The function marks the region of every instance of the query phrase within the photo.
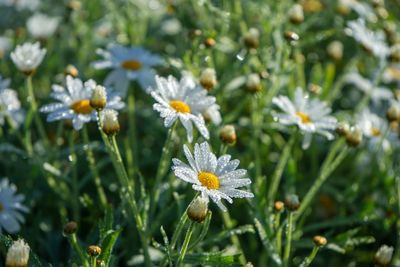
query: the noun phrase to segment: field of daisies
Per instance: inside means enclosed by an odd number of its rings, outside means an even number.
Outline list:
[[[274,267],[339,266],[400,266],[400,43],[400,0],[98,0],[0,0],[0,266],[15,267],[81,266],[86,267],[149,266],[173,267],[204,266],[270,266]]]

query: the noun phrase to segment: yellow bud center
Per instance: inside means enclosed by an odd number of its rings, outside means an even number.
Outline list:
[[[134,60],[128,60],[126,61],[125,61],[121,63],[121,67],[127,70],[137,71],[138,70],[142,68],[142,63],[138,61]]]
[[[90,114],[93,110],[93,109],[90,104],[90,100],[86,99],[82,99],[84,100],[79,100],[73,103],[70,107],[75,113],[82,114]]]
[[[381,134],[381,133],[380,129],[376,128],[377,127],[372,127],[371,132],[372,135],[376,137],[380,136]]]
[[[198,178],[201,184],[209,189],[218,189],[220,188],[220,184],[219,179],[216,175],[210,172],[201,172],[198,174]]]
[[[312,122],[311,118],[306,114],[304,112],[298,111],[300,112],[296,112],[296,115],[301,119],[302,123],[307,124]]]
[[[169,103],[171,107],[177,111],[177,112],[184,113],[191,113],[191,109],[189,105],[188,106],[185,102],[178,100],[171,100]]]

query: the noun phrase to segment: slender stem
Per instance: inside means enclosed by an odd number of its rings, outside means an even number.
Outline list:
[[[284,254],[283,265],[285,267],[287,267],[289,264],[292,239],[293,220],[293,212],[289,211],[288,212],[287,226],[286,237],[286,242]]]
[[[275,236],[276,244],[276,249],[279,255],[281,255],[281,251],[282,237],[282,227],[280,227],[281,213],[282,212],[276,212],[274,218],[274,228],[276,232],[276,238]]]
[[[176,266],[178,267],[182,266],[182,263],[184,259],[185,255],[187,251],[188,246],[193,232],[193,228],[194,224],[191,220],[187,231],[185,237],[182,247],[180,251],[180,254],[177,261]]]
[[[320,174],[302,201],[301,205],[299,209],[296,213],[295,220],[297,220],[304,212],[309,206],[311,202],[323,184],[327,179],[330,175],[338,166],[346,156],[348,152],[348,148],[344,146],[335,159],[332,159],[328,161],[330,162],[325,161],[321,169]],[[333,158],[328,155],[327,159]]]
[[[137,156],[135,153],[137,152],[136,135],[136,128],[135,107],[135,101],[134,90],[130,89],[128,93],[128,141],[131,154],[127,157],[129,160],[128,168],[128,172],[130,176],[134,177],[134,174],[137,170],[136,162]]]
[[[76,236],[76,234],[71,234],[68,239],[72,247],[80,259],[84,267],[89,267],[89,264],[85,255],[82,249],[78,243]]]
[[[289,158],[290,158],[292,148],[296,138],[297,132],[293,133],[290,139],[286,144],[284,148],[278,163],[272,176],[270,185],[267,197],[268,199],[268,206],[272,206],[273,205],[269,205],[274,201],[281,179],[282,175]]]
[[[231,241],[240,252],[241,255],[240,255],[239,259],[241,264],[244,266],[247,262],[246,258],[239,239],[237,235],[235,234],[233,234],[230,239],[231,239]],[[229,211],[225,211],[227,212],[222,212],[222,216],[223,220],[225,226],[228,230],[233,228],[234,226],[230,216]]]
[[[312,251],[311,252],[309,256],[307,256],[299,266],[300,267],[308,267],[312,262],[317,254],[319,250],[319,247],[318,246],[314,246]]]
[[[83,135],[84,142],[87,147],[87,149],[85,149],[87,159],[89,163],[89,167],[92,173],[92,174],[96,188],[100,201],[101,206],[105,208],[106,207],[108,202],[107,201],[106,195],[103,188],[101,184],[101,179],[96,165],[94,156],[93,151],[91,147],[89,137],[88,135],[86,126],[84,126],[82,131]]]
[[[91,267],[96,267],[97,266],[96,263],[96,257],[91,257],[91,261],[90,259],[91,263]]]
[[[69,140],[69,147],[70,151],[69,160],[71,161],[72,167],[72,193],[73,201],[72,199],[73,211],[73,216],[74,220],[79,221],[79,213],[80,215],[79,206],[79,185],[76,162],[77,164],[77,156],[75,150],[75,144],[74,140],[75,136],[74,137],[75,132],[71,130]]]

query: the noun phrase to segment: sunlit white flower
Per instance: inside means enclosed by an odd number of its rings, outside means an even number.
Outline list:
[[[281,109],[285,113],[278,113],[274,116],[279,120],[279,122],[285,125],[297,125],[304,135],[303,144],[304,149],[308,148],[311,142],[312,134],[315,133],[321,134],[330,140],[335,136],[330,132],[336,128],[337,121],[334,117],[330,116],[331,108],[327,106],[327,104],[317,99],[309,99],[308,95],[304,93],[301,88],[297,88],[295,92],[294,100],[292,101],[286,96],[273,97],[273,103]]]
[[[90,106],[90,101],[93,91],[97,85],[95,81],[89,80],[84,83],[78,78],[73,78],[70,76],[66,76],[66,86],[54,85],[52,87],[53,92],[50,96],[59,102],[43,106],[40,110],[41,112],[50,113],[47,118],[47,121],[51,122],[52,121],[68,119],[72,120],[75,131],[81,129],[84,123],[96,120],[96,111]],[[107,103],[105,109],[120,109],[124,107],[124,103],[121,101],[121,97],[116,93],[111,91],[107,91]]]
[[[29,245],[22,239],[13,242],[10,248],[8,249],[6,257],[6,267],[27,267],[28,265],[30,249]]]
[[[41,49],[39,42],[34,43],[25,43],[22,45],[18,45],[15,50],[11,54],[11,58],[19,70],[27,74],[30,74],[36,70],[36,69],[41,63],[46,53],[46,48]]]
[[[20,224],[26,222],[22,214],[28,212],[28,208],[21,204],[25,197],[21,194],[16,194],[17,190],[16,186],[9,182],[8,178],[3,178],[0,182],[0,233],[2,228],[9,233],[17,233],[20,229]]]
[[[231,155],[222,155],[217,159],[214,153],[210,151],[209,145],[206,141],[200,144],[195,143],[194,154],[193,156],[188,147],[184,145],[184,153],[189,165],[176,158],[173,159],[173,165],[172,169],[177,177],[186,182],[191,183],[193,189],[201,192],[203,197],[209,197],[224,211],[226,211],[226,207],[222,204],[221,200],[224,199],[231,203],[233,202],[232,198],[251,198],[255,196],[251,193],[236,188],[251,184],[251,180],[248,178],[244,178],[247,173],[245,169],[236,169],[240,163],[239,160],[231,160]]]
[[[160,112],[160,116],[164,119],[164,124],[167,128],[171,127],[178,118],[186,129],[188,141],[191,142],[193,138],[192,130],[193,128],[192,121],[203,137],[207,139],[209,138],[209,133],[206,127],[203,115],[202,115],[206,110],[214,105],[216,100],[214,96],[208,96],[206,90],[196,84],[190,76],[187,75],[182,77],[180,81],[178,81],[172,76],[165,78],[156,76],[156,83],[157,87],[150,93],[157,102],[153,106],[154,110]]]
[[[44,39],[49,37],[54,34],[59,24],[60,19],[56,17],[50,17],[44,14],[38,13],[32,16],[28,19],[26,24],[28,32],[35,38],[40,38]]]
[[[390,149],[390,143],[388,139],[390,136],[386,132],[389,126],[386,120],[373,113],[368,109],[366,109],[356,116],[356,123],[359,128],[362,132],[364,136],[368,139],[368,146],[373,150],[379,149],[382,145],[384,151]]]
[[[352,72],[348,74],[345,77],[346,82],[350,83],[355,85],[357,89],[361,90],[363,93],[368,94],[370,95],[370,99],[375,103],[378,103],[379,101],[392,99],[393,95],[392,92],[388,89],[384,87],[380,87],[375,85],[369,80],[360,75],[358,72]]]
[[[24,119],[24,112],[21,107],[21,104],[18,98],[17,93],[16,91],[8,88],[1,88],[1,80],[0,83],[0,125],[4,125],[7,119],[12,125],[16,127],[22,123]]]
[[[348,27],[345,31],[363,46],[366,50],[370,52],[377,57],[383,59],[389,54],[390,50],[385,41],[385,37],[383,32],[379,31],[380,32],[372,32],[365,24],[365,22],[362,18],[357,20],[348,22]]]
[[[104,82],[105,86],[110,86],[122,92],[122,95],[126,95],[130,80],[137,80],[143,89],[148,91],[150,86],[154,86],[154,80],[156,73],[153,68],[153,67],[163,63],[162,59],[157,55],[153,54],[141,47],[125,47],[118,45],[113,45],[108,50],[98,49],[97,53],[105,59],[100,60],[93,63],[94,68],[99,69],[112,69]]]

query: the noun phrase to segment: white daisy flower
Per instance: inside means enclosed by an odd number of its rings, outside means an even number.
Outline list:
[[[70,76],[66,76],[66,87],[58,85],[53,85],[51,97],[60,102],[54,103],[43,106],[40,110],[41,112],[50,113],[47,118],[47,122],[66,119],[71,119],[75,130],[80,130],[85,122],[86,123],[96,120],[96,112],[90,105],[90,101],[93,91],[97,85],[95,81],[89,80],[84,83],[78,78],[73,78]],[[107,95],[107,100],[106,109],[122,109],[124,106],[120,96],[114,92],[108,90]]]
[[[386,120],[373,113],[368,109],[366,109],[356,116],[356,123],[358,127],[362,132],[364,136],[368,138],[368,146],[373,150],[379,149],[381,145],[384,151],[390,150],[390,141],[387,139],[391,137],[394,139],[398,139],[390,134],[386,134],[384,137],[386,131],[388,130],[388,124]]]
[[[203,112],[202,114],[206,121],[210,121],[215,125],[219,125],[222,121],[221,115],[219,109],[220,111],[220,106],[217,104],[215,103],[212,105]]]
[[[16,194],[17,190],[16,186],[13,184],[11,184],[7,178],[3,178],[0,182],[0,233],[3,227],[8,233],[17,233],[20,229],[20,224],[24,223],[25,219],[24,220],[23,213],[30,211],[22,203],[25,197],[21,194]]]
[[[214,96],[208,96],[206,90],[196,84],[190,76],[187,75],[182,77],[180,81],[178,81],[172,76],[165,78],[156,76],[156,83],[157,87],[151,92],[152,97],[158,102],[153,105],[153,109],[159,112],[161,117],[164,118],[164,125],[169,129],[178,118],[186,129],[188,141],[192,143],[193,137],[192,131],[193,129],[192,121],[203,137],[207,139],[209,138],[209,133],[206,127],[203,115],[202,115],[206,110],[214,105],[216,100]]]
[[[41,49],[39,42],[35,43],[25,43],[22,45],[18,45],[15,50],[11,54],[11,58],[12,60],[19,70],[27,74],[30,74],[36,70],[36,69],[41,63],[46,53],[46,48]]]
[[[130,80],[137,80],[141,87],[147,91],[149,90],[149,87],[154,85],[154,78],[156,73],[152,67],[162,64],[163,60],[157,55],[153,54],[141,47],[129,47],[129,48],[118,45],[113,45],[108,50],[98,49],[97,53],[105,59],[100,60],[93,63],[94,68],[99,69],[113,69],[104,82],[105,86],[111,86],[116,89],[121,91],[122,95],[126,95]]]
[[[32,16],[28,19],[26,24],[28,32],[35,38],[38,38],[45,39],[53,35],[59,25],[60,19],[56,17],[50,17],[44,14],[38,13]]]
[[[331,108],[327,106],[327,104],[317,99],[310,100],[307,94],[305,94],[301,88],[297,88],[295,92],[294,100],[292,101],[286,96],[273,97],[273,103],[281,109],[285,113],[278,113],[274,115],[279,121],[281,123],[285,125],[297,125],[304,135],[303,144],[303,149],[307,149],[310,145],[313,133],[317,133],[323,135],[329,140],[333,139],[334,137],[330,131],[336,129],[337,121],[334,117],[330,116]]]
[[[374,55],[382,59],[387,57],[390,51],[388,46],[385,41],[385,37],[384,33],[380,31],[376,32],[371,31],[365,24],[365,20],[361,19],[356,20],[348,22],[348,28],[346,28],[346,32],[351,36],[358,42],[368,51],[369,51]]]
[[[173,160],[173,165],[172,169],[177,177],[186,182],[191,183],[193,189],[201,192],[203,198],[210,197],[223,211],[227,211],[226,207],[222,204],[221,200],[224,199],[231,203],[233,202],[232,198],[251,198],[255,196],[251,193],[236,188],[251,184],[251,180],[248,178],[243,178],[248,173],[243,169],[236,169],[241,161],[237,160],[231,160],[231,155],[222,155],[217,159],[214,153],[211,152],[207,141],[200,144],[195,143],[194,156],[186,145],[183,146],[185,155],[189,165],[175,158]]]
[[[5,88],[1,88],[1,80],[0,82],[0,125],[4,125],[7,119],[11,120],[10,123],[14,124],[16,127],[21,124],[24,120],[24,112],[21,107],[21,104],[18,98],[17,93],[16,91],[11,89]]]
[[[376,104],[380,101],[385,100],[389,100],[393,98],[393,94],[392,93],[388,88],[375,86],[371,81],[367,79],[362,76],[357,72],[348,73],[345,77],[346,82],[353,84],[360,90],[364,93],[370,95],[370,99]]]

